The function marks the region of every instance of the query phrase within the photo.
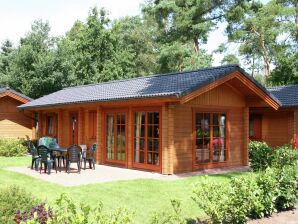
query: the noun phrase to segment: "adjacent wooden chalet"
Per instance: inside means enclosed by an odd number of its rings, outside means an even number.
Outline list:
[[[97,143],[99,147],[96,153],[97,163],[136,169],[141,169],[169,174],[185,172],[201,169],[219,167],[227,167],[247,165],[248,161],[249,119],[250,108],[265,107],[272,111],[278,110],[281,105],[280,101],[255,81],[242,69],[235,65],[229,65],[192,71],[150,76],[83,86],[67,88],[22,105],[18,108],[38,114],[38,129],[39,137],[46,136],[57,137],[59,144],[63,146],[68,146],[72,144],[88,144]]]
[[[27,116],[16,108],[18,106],[31,101],[32,99],[8,87],[4,88],[0,88],[0,138],[24,138],[27,136],[32,139],[32,119],[27,114]]]
[[[268,91],[272,94],[280,101],[280,107],[277,111],[269,107],[262,102],[258,102],[258,107],[250,107],[250,117],[249,134],[250,138],[254,140],[265,141],[270,145],[274,147],[293,142],[293,138],[294,139],[298,137],[298,85],[292,85],[288,86],[283,86],[268,88]]]

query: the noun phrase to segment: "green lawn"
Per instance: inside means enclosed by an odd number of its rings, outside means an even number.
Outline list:
[[[193,186],[196,183],[202,180],[202,177],[192,177],[181,180],[172,181],[152,180],[139,180],[121,181],[88,185],[76,187],[66,187],[47,182],[24,175],[4,170],[3,168],[9,166],[18,166],[29,165],[31,161],[31,157],[6,158],[0,157],[0,187],[12,184],[18,185],[35,194],[35,195],[51,204],[58,198],[61,193],[66,192],[69,197],[78,202],[83,201],[91,205],[96,205],[99,200],[103,202],[105,209],[124,207],[135,213],[134,217],[137,223],[146,223],[151,213],[171,209],[170,202],[171,199],[177,199],[181,200],[184,218],[194,218],[202,215],[202,213],[191,199]],[[237,172],[233,173],[209,176],[208,178],[215,180],[224,184],[232,177],[246,174]]]

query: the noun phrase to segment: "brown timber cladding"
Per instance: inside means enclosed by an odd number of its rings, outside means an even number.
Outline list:
[[[32,139],[32,121],[33,120],[28,117],[24,116],[24,114],[16,109],[16,107],[22,104],[22,103],[8,96],[7,96],[0,98],[0,137],[9,138],[24,138],[27,136]],[[30,112],[27,116],[31,116]]]

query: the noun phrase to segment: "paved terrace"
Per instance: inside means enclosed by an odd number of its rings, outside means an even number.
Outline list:
[[[247,171],[249,167],[241,167],[226,169],[213,169],[201,171],[191,172],[182,174],[172,175],[162,175],[162,174],[143,171],[115,167],[102,165],[96,165],[95,170],[89,169],[82,169],[80,175],[75,168],[75,164],[72,164],[72,170],[68,175],[63,169],[60,173],[58,168],[57,174],[52,168],[51,174],[44,173],[43,169],[41,175],[39,171],[32,170],[28,167],[8,167],[7,170],[27,175],[35,178],[54,183],[65,186],[76,186],[90,184],[100,183],[123,180],[148,179],[152,179],[168,181],[181,179],[193,176],[212,174],[219,174],[231,172]]]

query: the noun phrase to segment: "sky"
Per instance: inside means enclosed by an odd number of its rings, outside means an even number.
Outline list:
[[[0,0],[0,43],[7,39],[11,40],[16,45],[18,44],[20,37],[24,36],[29,31],[34,20],[41,19],[44,21],[48,21],[51,27],[51,33],[53,36],[64,35],[72,26],[76,20],[84,21],[88,15],[90,8],[94,6],[103,7],[109,11],[111,19],[117,19],[126,16],[138,15],[140,12],[140,6],[145,0]],[[210,53],[226,40],[224,33],[224,25],[220,25],[218,29],[210,33],[208,43],[202,47]],[[213,66],[219,65],[222,58],[222,55],[215,54],[213,58],[214,59]]]

